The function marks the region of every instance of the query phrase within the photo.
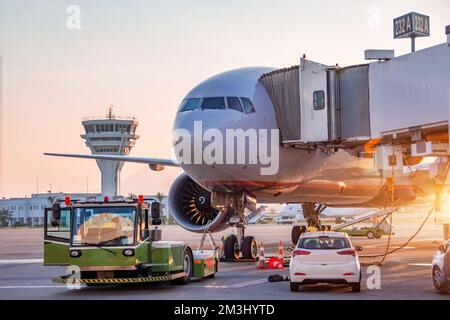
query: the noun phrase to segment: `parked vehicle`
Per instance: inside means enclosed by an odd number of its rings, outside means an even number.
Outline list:
[[[187,284],[192,277],[204,278],[214,276],[218,268],[218,252],[214,250],[193,250],[182,241],[163,241],[161,231],[157,226],[161,223],[160,216],[160,206],[158,202],[149,203],[144,201],[141,195],[138,199],[111,201],[98,201],[72,202],[66,197],[65,203],[67,207],[60,207],[58,202],[51,208],[45,209],[44,246],[44,265],[56,266],[54,265],[78,266],[78,282],[88,285],[93,285],[119,283],[136,283],[166,281],[170,281],[175,284]],[[74,274],[65,274],[52,280],[61,283],[72,283]]]
[[[366,237],[369,239],[378,239],[382,237],[384,235],[388,235],[388,233],[377,227],[361,227],[363,228],[342,229],[339,230],[339,231],[347,234],[352,237]]]
[[[434,254],[432,262],[432,279],[434,286],[438,292],[443,293],[450,293],[450,239],[446,243],[440,246],[438,251]]]
[[[353,246],[347,234],[338,232],[319,231],[321,232],[306,232],[301,235],[295,248],[292,252],[290,263],[290,287],[291,291],[298,291],[301,285],[322,283],[339,284],[347,284],[351,286],[353,292],[359,292],[361,288],[360,284],[361,280],[361,270],[357,252],[363,249],[357,246]]]

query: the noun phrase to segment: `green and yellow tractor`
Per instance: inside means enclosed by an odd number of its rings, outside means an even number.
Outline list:
[[[67,274],[54,278],[53,281],[63,283],[93,285],[169,281],[175,284],[187,284],[192,277],[213,277],[218,270],[218,250],[193,250],[186,244],[181,241],[163,241],[160,226],[160,205],[157,201],[147,202],[140,196],[129,200],[107,201],[71,201],[66,197],[64,206],[58,202],[45,210],[44,251],[44,266],[68,266]]]

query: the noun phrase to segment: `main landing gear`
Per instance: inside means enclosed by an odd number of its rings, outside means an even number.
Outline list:
[[[308,203],[303,203],[302,206],[303,215],[307,222],[307,226],[301,225],[303,226],[295,225],[293,226],[291,232],[291,239],[293,244],[296,245],[301,234],[307,231],[307,228],[312,227],[318,230],[325,230],[331,228],[327,226],[322,226],[320,220],[320,214],[325,210],[326,206],[322,204]]]

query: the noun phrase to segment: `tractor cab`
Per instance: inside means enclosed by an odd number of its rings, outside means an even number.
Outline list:
[[[76,201],[72,202],[66,198],[64,207],[59,202],[45,210],[44,259],[44,265],[66,265],[73,264],[80,265],[80,261],[89,266],[89,261],[85,261],[89,251],[95,249],[115,251],[132,252],[135,247],[150,240],[157,241],[162,237],[159,229],[148,230],[150,225],[157,225],[161,224],[160,215],[160,207],[158,202],[147,203],[140,197],[137,201],[133,200],[127,201],[106,201],[96,202],[88,201],[80,202]],[[114,259],[118,263],[123,258],[128,257],[121,252],[120,256]],[[82,255],[86,252],[84,259]]]

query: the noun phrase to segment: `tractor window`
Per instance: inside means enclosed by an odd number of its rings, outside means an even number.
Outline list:
[[[136,207],[82,207],[74,209],[74,221],[72,231],[73,237],[72,244],[81,246],[90,245],[113,246],[132,245],[134,242],[136,214]]]
[[[63,241],[64,242],[68,242],[70,239],[70,209],[60,209],[60,220],[56,221],[54,220],[53,213],[52,209],[46,209],[45,213],[46,217],[45,226],[45,238]]]

